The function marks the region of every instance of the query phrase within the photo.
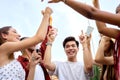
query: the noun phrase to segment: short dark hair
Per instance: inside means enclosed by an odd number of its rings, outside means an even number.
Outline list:
[[[66,43],[70,41],[75,41],[75,42],[78,48],[79,46],[79,42],[74,38],[76,37],[70,36],[68,37],[66,37],[63,42],[63,47],[65,48]]]

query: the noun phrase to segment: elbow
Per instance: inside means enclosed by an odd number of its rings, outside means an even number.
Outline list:
[[[97,30],[99,31],[97,32],[102,33],[102,30],[100,29]]]
[[[99,63],[99,60],[97,59],[94,60],[96,61],[94,62]]]
[[[45,36],[41,35],[36,35],[37,40],[39,40],[41,42],[45,40]]]
[[[49,68],[49,64],[48,63],[44,63],[45,68],[49,69],[47,68]]]
[[[54,66],[53,68],[51,63],[44,63],[44,67],[49,70],[52,71],[54,70]]]
[[[43,63],[45,67],[45,68],[49,69],[49,68],[51,64],[50,62],[43,61]]]
[[[91,72],[92,70],[92,65],[94,64],[88,64],[90,65],[86,65],[86,68],[87,72]]]
[[[104,60],[97,58],[95,58],[95,61],[96,63],[100,63]]]
[[[97,10],[98,9],[92,8],[91,9],[87,11],[86,17],[90,19],[95,19],[95,15],[98,13]]]
[[[98,29],[98,31],[100,34],[104,34],[104,31],[102,29]]]
[[[40,36],[41,41],[45,40],[45,37],[47,36],[41,35],[41,38]]]
[[[92,70],[93,62],[93,61],[88,62],[90,63],[85,64],[86,69],[87,71],[91,71]]]
[[[89,11],[88,13],[87,11],[86,17],[89,19],[93,19],[93,15],[91,11]]]

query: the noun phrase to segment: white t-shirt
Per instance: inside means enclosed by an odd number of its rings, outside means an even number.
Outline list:
[[[90,76],[87,75],[89,74],[85,74],[84,67],[84,65],[80,62],[54,62],[56,66],[56,68],[54,72],[48,72],[52,75],[56,75],[57,76],[59,80],[90,80]]]
[[[12,61],[8,64],[2,67],[0,67],[0,80],[25,80],[25,72],[22,66],[17,60],[14,60]]]
[[[43,70],[39,64],[37,64],[35,69],[34,80],[45,80],[44,74]]]

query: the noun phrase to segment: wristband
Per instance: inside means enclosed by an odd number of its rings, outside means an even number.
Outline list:
[[[46,45],[47,47],[48,45],[52,46],[52,43],[51,42],[47,42]]]

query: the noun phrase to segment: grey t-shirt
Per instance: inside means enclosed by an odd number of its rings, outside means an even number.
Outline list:
[[[79,62],[54,62],[56,66],[56,68],[54,72],[50,72],[51,75],[56,75],[57,76],[59,80],[90,80],[90,76],[93,76],[89,74],[93,73],[92,72],[91,70],[91,73],[87,74],[86,74],[84,70],[84,66],[83,63]]]

